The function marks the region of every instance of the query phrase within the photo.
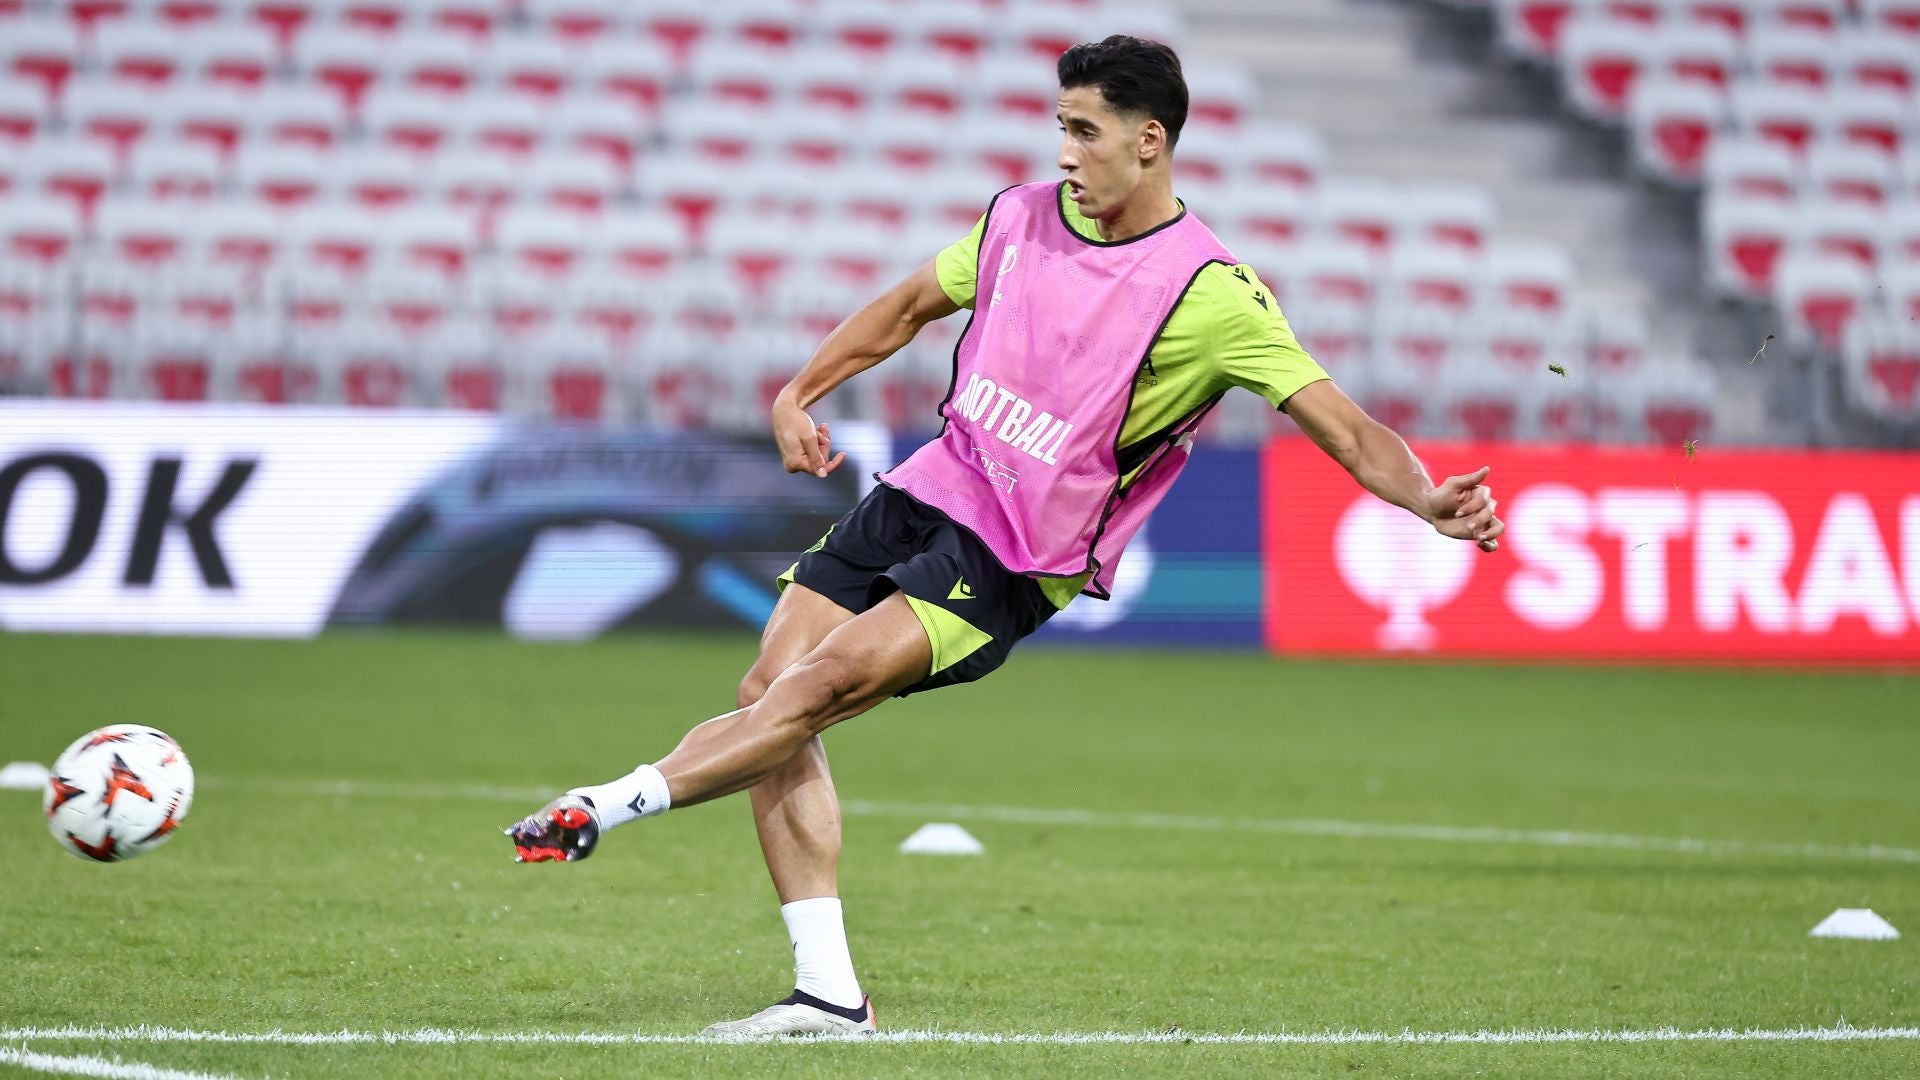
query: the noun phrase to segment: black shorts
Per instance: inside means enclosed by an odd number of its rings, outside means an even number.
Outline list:
[[[899,692],[899,696],[976,680],[1000,666],[1020,639],[1037,630],[1057,609],[1032,578],[1009,572],[977,537],[938,510],[889,485],[877,485],[780,579],[781,587],[794,580],[859,615],[897,590],[907,597],[933,644],[933,667],[928,677]]]

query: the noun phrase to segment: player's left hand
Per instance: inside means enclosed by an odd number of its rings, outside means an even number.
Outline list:
[[[1475,541],[1481,550],[1491,552],[1498,549],[1498,538],[1504,531],[1504,524],[1495,514],[1497,504],[1489,488],[1482,483],[1490,473],[1490,466],[1484,466],[1472,473],[1450,477],[1427,493],[1427,517],[1441,534],[1458,539]]]

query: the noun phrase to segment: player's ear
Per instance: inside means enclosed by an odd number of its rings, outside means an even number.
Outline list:
[[[1163,124],[1157,119],[1149,118],[1141,124],[1137,137],[1139,156],[1143,164],[1164,155],[1167,151],[1166,130]]]

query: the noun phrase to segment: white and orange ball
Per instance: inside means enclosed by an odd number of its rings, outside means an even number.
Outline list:
[[[178,743],[162,731],[142,725],[122,724],[100,728],[76,740],[55,761],[43,800],[49,830],[60,845],[76,856],[100,862],[122,861],[150,851],[168,840],[188,812],[194,793],[193,768]]]

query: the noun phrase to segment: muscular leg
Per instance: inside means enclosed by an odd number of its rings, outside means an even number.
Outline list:
[[[759,842],[781,904],[803,899],[837,896],[837,868],[841,847],[840,812],[823,745],[815,735],[787,763],[749,790]],[[757,703],[775,678],[818,646],[828,634],[853,617],[853,613],[797,582],[786,587],[765,629],[757,659],[740,684],[736,704],[744,709]]]
[[[902,595],[897,593],[831,631],[822,642],[774,679],[758,702],[698,725],[655,767],[664,778],[675,807],[707,801],[751,786],[774,774],[825,728],[861,713],[929,674],[933,647],[917,616]]]

